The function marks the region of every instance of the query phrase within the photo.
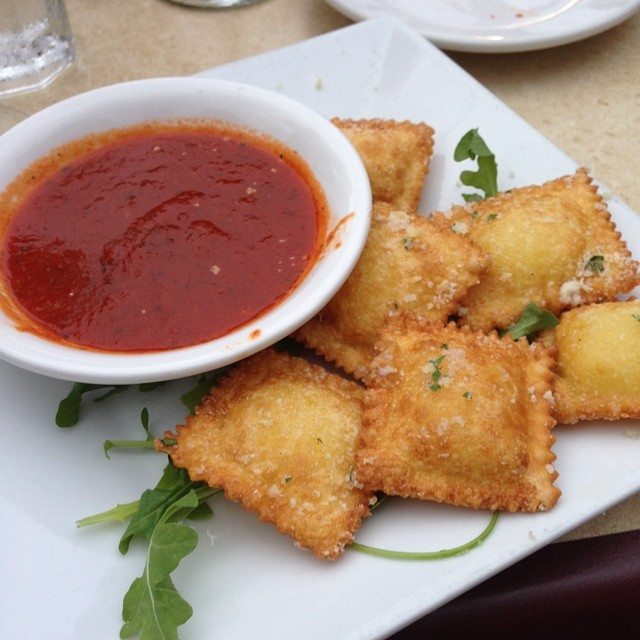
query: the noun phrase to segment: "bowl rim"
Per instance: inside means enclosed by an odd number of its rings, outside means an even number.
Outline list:
[[[60,379],[105,385],[145,383],[181,378],[217,369],[249,356],[281,340],[315,315],[340,288],[354,267],[364,247],[369,229],[372,201],[369,179],[361,158],[346,136],[330,121],[309,107],[277,92],[234,81],[187,76],[143,79],[109,85],[78,94],[47,107],[22,121],[0,136],[0,163],[9,162],[10,169],[0,168],[0,191],[33,162],[61,144],[95,132],[128,127],[141,121],[123,122],[106,111],[121,101],[142,105],[161,98],[171,101],[193,99],[187,110],[193,111],[199,103],[213,97],[237,100],[234,104],[261,108],[259,123],[269,114],[278,114],[297,135],[295,145],[250,122],[233,122],[259,135],[265,133],[297,151],[307,163],[323,188],[327,179],[319,176],[312,166],[315,160],[300,152],[306,134],[315,144],[325,145],[321,153],[330,155],[335,166],[325,168],[332,176],[341,173],[342,189],[348,191],[343,211],[333,211],[331,201],[328,237],[337,229],[340,241],[332,243],[301,281],[286,297],[256,319],[221,337],[204,343],[172,350],[130,353],[96,351],[54,342],[20,329],[0,310],[0,359],[32,372]],[[208,114],[215,106],[210,104],[201,116],[194,113],[171,116],[148,115],[148,121],[207,119],[230,121],[227,117]],[[328,202],[333,195],[325,191]],[[171,107],[161,106],[158,112]]]

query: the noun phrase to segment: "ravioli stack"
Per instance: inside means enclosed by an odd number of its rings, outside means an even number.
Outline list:
[[[321,558],[335,559],[342,555],[379,492],[479,509],[534,512],[551,509],[560,497],[552,450],[554,425],[598,418],[610,420],[640,416],[640,363],[632,356],[640,350],[640,302],[618,300],[640,283],[638,267],[613,223],[602,198],[584,169],[541,185],[525,187],[425,217],[417,213],[433,151],[433,129],[426,124],[376,119],[334,121],[361,154],[370,178],[374,200],[370,234],[360,260],[348,280],[326,307],[291,337],[323,359],[319,364],[271,348],[233,367],[192,416],[168,435],[176,444],[156,444],[194,479],[207,481]],[[558,325],[532,342],[505,334],[530,302],[561,317]]]

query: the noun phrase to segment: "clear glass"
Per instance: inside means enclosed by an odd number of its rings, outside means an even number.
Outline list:
[[[0,17],[0,96],[44,87],[63,71],[75,58],[75,48],[64,0],[1,0]]]
[[[217,9],[231,8],[245,6],[256,4],[264,0],[169,0],[172,2],[185,5],[204,8],[219,8]]]

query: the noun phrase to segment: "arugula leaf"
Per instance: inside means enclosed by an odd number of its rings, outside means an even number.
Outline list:
[[[551,328],[557,325],[559,321],[557,317],[552,313],[545,309],[539,308],[536,304],[532,302],[525,307],[519,319],[506,333],[510,333],[515,340],[525,336],[529,338],[541,330],[547,328]]]
[[[125,392],[131,385],[109,385],[82,383],[76,382],[69,393],[59,404],[55,419],[56,425],[62,428],[67,428],[75,426],[79,422],[80,416],[80,410],[84,394],[101,389],[107,389],[106,393],[94,398],[95,402],[103,401],[113,396]],[[151,383],[143,383],[138,386],[139,391],[144,393],[152,391],[165,383],[163,382],[155,382]]]
[[[142,383],[138,385],[139,392],[146,393],[153,391],[158,388],[164,385],[166,383],[163,381],[156,382]]]
[[[55,419],[56,425],[62,428],[74,427],[79,421],[81,405],[85,394],[101,389],[107,389],[105,393],[93,399],[97,402],[102,401],[128,390],[131,385],[109,385],[82,383],[76,382],[69,393],[59,404]],[[195,387],[181,396],[181,401],[193,415],[196,406],[200,403],[203,397],[207,394],[219,375],[226,370],[222,368],[211,373],[200,376]],[[138,385],[138,390],[143,393],[153,391],[166,383],[158,382],[142,383]]]
[[[59,404],[55,420],[57,426],[64,428],[75,426],[79,420],[80,407],[82,402],[82,398],[83,394],[99,389],[111,387],[105,385],[81,383],[75,383],[69,393]]]
[[[126,542],[121,541],[121,552],[126,553],[129,542],[133,536],[139,534],[148,539],[153,529],[149,525],[152,520],[150,512],[161,504],[161,497],[165,497],[164,504],[165,508],[171,505],[173,501],[166,499],[173,491],[176,500],[180,499],[178,488],[183,487],[183,495],[192,488],[198,497],[200,504],[184,516],[191,519],[198,519],[211,516],[212,511],[205,501],[222,490],[211,488],[203,482],[189,482],[186,471],[176,468],[169,462],[164,470],[161,478],[153,490],[148,490],[143,493],[151,494],[157,492],[156,496],[145,498],[144,512],[141,508],[142,498],[136,501],[119,504],[115,507],[106,511],[80,519],[75,523],[78,528],[103,523],[116,521],[121,522],[135,518],[137,523],[130,530],[131,535]],[[156,522],[160,520],[163,511],[158,511],[156,515]]]
[[[78,521],[77,526],[83,526],[114,520],[122,521],[131,518],[119,544],[119,549],[123,554],[128,551],[131,540],[137,536],[147,539],[148,545],[145,568],[142,576],[134,580],[124,598],[122,614],[124,623],[120,632],[120,638],[127,638],[137,633],[140,640],[177,640],[177,628],[192,616],[192,608],[178,593],[170,576],[182,559],[196,548],[199,537],[193,528],[175,521],[185,518],[201,519],[212,515],[212,511],[205,501],[221,490],[211,488],[203,482],[192,482],[184,469],[178,469],[169,461],[154,489],[144,491],[139,501],[119,505],[109,511]]]
[[[210,519],[213,515],[213,511],[211,507],[199,497],[201,501],[195,508],[185,515],[185,519],[186,518],[193,521],[200,521]],[[222,490],[212,490],[212,494],[217,493]],[[199,492],[196,488],[197,495]]]
[[[150,537],[145,568],[141,577],[135,579],[124,598],[122,615],[124,622],[120,632],[120,638],[127,638],[138,632],[140,640],[177,640],[177,628],[188,620],[193,612],[192,608],[178,593],[169,575],[178,567],[181,560],[188,555],[197,547],[198,535],[190,526],[173,523],[169,520],[182,510],[191,511],[198,506],[199,500],[195,491],[191,490],[168,508],[154,527]]]
[[[149,540],[152,536],[154,529],[168,511],[188,493],[192,490],[192,484],[186,472],[182,469],[177,469],[170,462],[166,467],[161,479],[154,489],[145,490],[141,496],[138,510],[131,520],[120,540],[119,549],[122,554],[127,554],[130,542],[134,536],[139,535]]]
[[[217,379],[228,369],[222,368],[206,374],[203,374],[199,377],[195,386],[190,390],[184,393],[181,397],[182,404],[187,407],[191,415],[193,415],[197,406],[201,404],[202,400],[210,391],[212,386],[217,383]]]
[[[458,162],[470,159],[477,162],[478,171],[463,170],[459,176],[462,184],[476,188],[484,192],[484,198],[495,196],[498,192],[497,179],[497,166],[494,155],[478,132],[478,128],[469,130],[461,139],[454,150],[454,160]],[[479,194],[462,194],[465,201],[469,202],[483,199]]]
[[[144,491],[139,501],[139,508],[132,517],[119,543],[119,551],[125,555],[134,536],[140,536],[150,540],[157,525],[165,518],[167,513],[176,513],[175,505],[180,504],[184,497],[194,491],[198,499],[198,503],[191,509],[184,509],[180,512],[181,517],[197,520],[212,516],[211,508],[203,501],[220,492],[220,489],[213,489],[203,482],[192,482],[186,470],[176,468],[170,461],[165,468],[162,476],[154,488]]]
[[[120,638],[127,638],[138,632],[140,640],[178,640],[177,627],[185,623],[191,618],[193,611],[192,607],[179,595],[170,577],[155,583],[150,582],[145,569],[145,574],[134,581],[126,595],[123,604],[122,616],[125,621],[120,632]],[[182,525],[172,525],[188,531],[194,531]]]
[[[140,500],[119,504],[113,508],[98,514],[86,517],[76,521],[76,526],[80,528],[84,527],[112,521],[124,522],[132,517],[139,510]]]

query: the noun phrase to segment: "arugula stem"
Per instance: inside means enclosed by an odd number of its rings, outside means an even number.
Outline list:
[[[106,511],[83,518],[76,522],[76,526],[80,528],[112,521],[123,522],[130,519],[133,515],[137,513],[140,505],[140,500],[136,500],[128,503],[119,504],[115,507]],[[216,488],[212,488],[207,485],[205,485],[194,488],[199,504],[203,503],[210,498],[221,492],[221,489]]]
[[[106,446],[108,443],[108,448],[131,448],[133,449],[138,448],[149,449],[154,450],[154,444],[153,440],[108,440],[104,442]]]
[[[90,516],[81,519],[76,522],[76,526],[79,528],[92,525],[110,521],[114,521],[123,522],[133,516],[138,510],[140,502],[141,501],[137,500],[129,503],[119,504],[113,508],[103,512]]]
[[[388,550],[361,544],[356,542],[350,544],[349,548],[376,556],[394,559],[415,560],[426,560],[441,559],[460,555],[468,551],[477,546],[487,538],[493,530],[498,520],[499,512],[495,510],[487,527],[476,537],[470,541],[457,547],[433,552],[415,552]]]
[[[198,498],[199,504],[206,500],[216,495],[222,491],[222,489],[209,487],[208,485],[203,485],[203,486],[196,488],[195,492]]]

